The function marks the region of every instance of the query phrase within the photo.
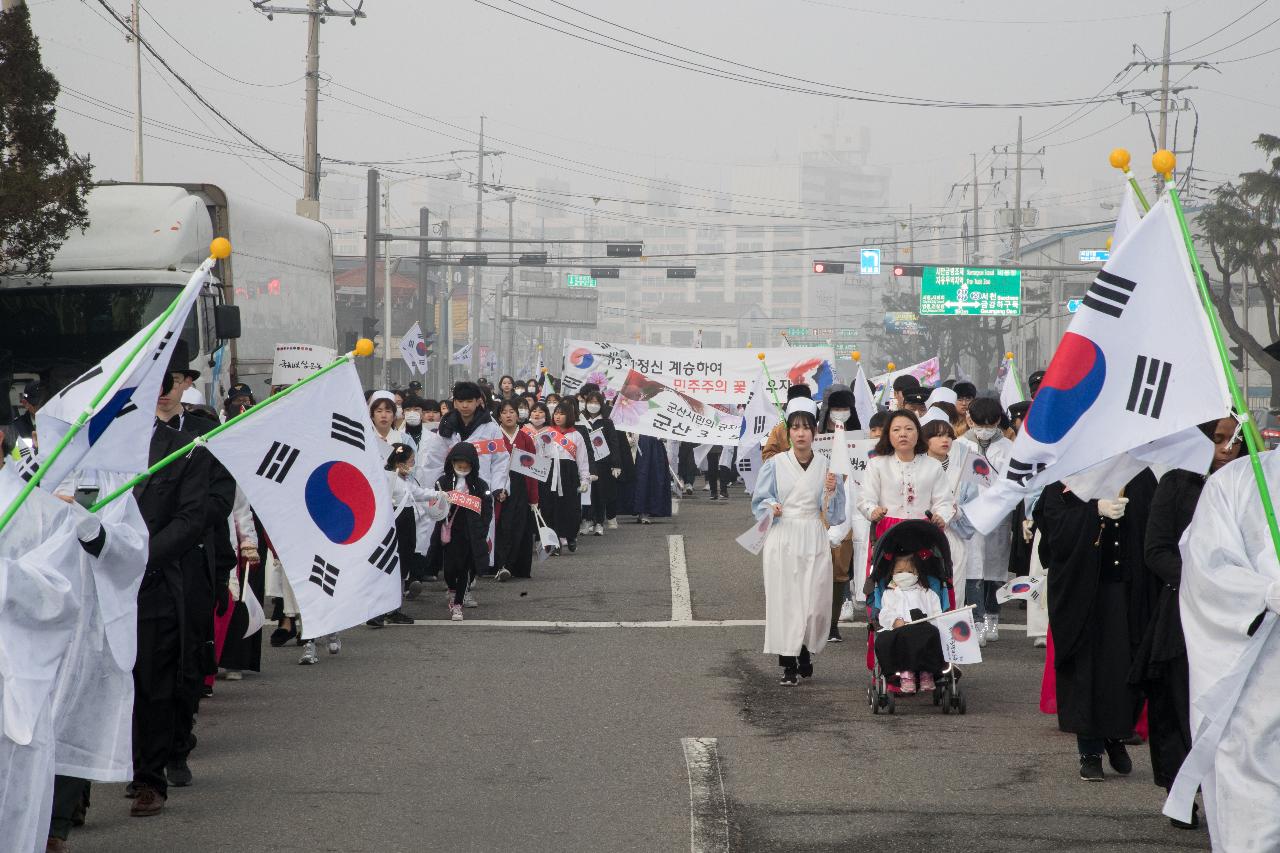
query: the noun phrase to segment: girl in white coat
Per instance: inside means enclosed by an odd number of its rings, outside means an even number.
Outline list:
[[[752,502],[753,514],[760,519],[771,513],[774,520],[763,550],[763,567],[766,602],[764,654],[776,654],[783,671],[781,685],[792,686],[813,674],[812,654],[820,653],[827,641],[831,616],[832,564],[827,528],[844,521],[845,497],[823,456],[813,453],[812,444],[816,423],[816,405],[810,399],[796,398],[787,405],[787,424],[792,449],[767,461],[759,474]]]

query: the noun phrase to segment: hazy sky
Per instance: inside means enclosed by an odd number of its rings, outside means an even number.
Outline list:
[[[531,187],[541,177],[560,177],[580,194],[644,197],[643,177],[671,179],[711,190],[728,190],[734,164],[792,163],[836,117],[872,128],[872,163],[893,167],[890,207],[928,212],[942,208],[955,181],[968,179],[970,156],[1013,141],[1019,111],[1031,149],[1047,145],[1045,182],[1029,177],[1026,191],[1080,192],[1099,219],[1108,215],[1089,194],[1115,178],[1105,154],[1121,144],[1145,167],[1152,149],[1145,119],[1114,100],[1094,108],[942,109],[867,103],[764,88],[657,64],[547,30],[492,7],[567,29],[531,8],[648,48],[724,69],[723,59],[804,80],[902,98],[1004,103],[1088,98],[1101,91],[1158,85],[1157,71],[1118,79],[1136,43],[1153,58],[1160,53],[1164,8],[1173,8],[1173,58],[1223,60],[1277,52],[1192,73],[1184,80],[1199,115],[1194,164],[1215,180],[1261,164],[1249,143],[1260,131],[1280,132],[1280,0],[1129,0],[1081,0],[1068,4],[1021,0],[655,0],[639,3],[614,0],[482,0],[367,0],[358,26],[334,19],[322,26],[320,151],[328,157],[359,161],[417,159],[437,162],[398,167],[441,174],[454,169],[447,151],[473,147],[479,114],[486,114],[492,145],[509,152],[493,164],[504,184]],[[245,0],[152,0],[144,3],[143,34],[212,103],[260,142],[296,161],[302,150],[304,17],[279,15],[269,22]],[[96,179],[132,179],[132,50],[96,0],[35,0],[30,4],[46,62],[65,87],[58,119],[74,150],[92,155]],[[249,148],[163,73],[144,65],[144,109],[150,134],[198,147],[150,138],[146,146],[146,179],[213,182],[282,209],[293,209],[302,173]],[[1195,113],[1180,113],[1179,148],[1190,148]],[[653,36],[716,57],[700,56],[644,38]],[[365,167],[338,165],[331,169],[362,177]],[[493,222],[505,224],[505,205],[492,205]],[[709,198],[686,196],[689,204],[719,207]],[[736,72],[762,79],[766,74],[736,66]],[[126,0],[107,0],[124,16]],[[474,169],[474,158],[458,157],[463,168]],[[1191,69],[1175,67],[1175,81]]]

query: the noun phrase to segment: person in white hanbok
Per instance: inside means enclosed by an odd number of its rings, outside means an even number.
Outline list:
[[[928,455],[942,466],[944,471],[944,492],[957,506],[977,495],[977,487],[963,476],[969,450],[966,445],[955,440],[954,428],[946,419],[935,419],[922,424],[922,434],[928,448]],[[964,594],[966,571],[966,542],[958,528],[958,524],[948,525],[945,531],[951,557],[954,606],[961,607],[965,605]]]
[[[774,519],[763,549],[763,568],[766,603],[764,654],[776,654],[783,671],[781,683],[789,687],[813,675],[812,655],[822,652],[829,634],[833,577],[828,528],[845,520],[845,495],[834,474],[829,473],[827,459],[813,453],[812,444],[816,421],[816,405],[810,399],[798,398],[788,403],[787,420],[791,449],[768,460],[761,469],[752,501],[753,514],[759,519],[771,513]]]
[[[864,478],[858,508],[873,525],[877,540],[889,528],[902,520],[927,518],[943,529],[956,513],[955,502],[947,492],[945,472],[937,460],[930,458],[916,416],[908,410],[900,409],[889,414]]]
[[[1193,744],[1166,803],[1165,815],[1190,821],[1197,781],[1201,786],[1213,849],[1222,853],[1262,853],[1280,850],[1280,672],[1280,631],[1275,630],[1280,607],[1280,568],[1249,459],[1241,457],[1210,476],[1202,492],[1191,523],[1181,539],[1182,568],[1179,607],[1188,656]],[[1280,454],[1269,452],[1260,457],[1273,504],[1280,504]]]
[[[999,641],[999,606],[995,592],[1008,580],[1012,533],[1012,515],[1001,521],[989,534],[973,533],[968,541],[964,602],[975,605],[974,615],[980,644]],[[979,397],[970,404],[968,412],[969,430],[957,441],[966,445],[970,453],[979,455],[987,460],[994,483],[996,474],[1005,469],[1014,444],[998,428],[1004,413],[1000,403],[992,397]]]

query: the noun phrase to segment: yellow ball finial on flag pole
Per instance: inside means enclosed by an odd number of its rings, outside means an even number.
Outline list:
[[[1109,236],[1106,241],[1106,248],[1109,252],[1112,249],[1113,237]]]
[[[1158,174],[1164,176],[1166,180],[1170,179],[1176,165],[1176,157],[1171,151],[1162,149],[1154,154],[1152,158],[1152,166],[1154,171]]]
[[[757,354],[757,358],[762,361],[764,361],[766,357],[765,353],[761,352]]]
[[[232,247],[230,242],[227,238],[221,237],[217,237],[212,240],[210,244],[210,256],[219,260],[229,257],[232,251]]]
[[[1128,171],[1131,160],[1130,152],[1124,148],[1114,148],[1109,155],[1109,162],[1112,167],[1122,171]]]
[[[373,354],[375,347],[373,340],[362,338],[357,340],[354,350],[354,354],[359,357],[367,357]]]
[[[1015,355],[1012,351],[1008,351],[1007,353],[1006,351],[1005,358],[1008,360],[1012,360],[1015,356]]]
[[[896,369],[896,364],[891,361],[887,363],[887,368],[890,372]]]
[[[861,357],[861,351],[855,350],[851,352],[851,359],[855,361],[855,362],[860,361]]]

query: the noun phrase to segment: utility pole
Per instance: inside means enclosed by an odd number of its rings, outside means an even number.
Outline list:
[[[1021,253],[1021,241],[1023,228],[1027,225],[1034,225],[1034,217],[1027,214],[1033,210],[1028,207],[1025,211],[1022,206],[1022,175],[1024,171],[1038,171],[1042,179],[1044,174],[1043,165],[1024,165],[1024,155],[1022,123],[1022,117],[1018,116],[1017,140],[1014,153],[1014,164],[1011,168],[1008,164],[1009,150],[1007,145],[1000,151],[993,147],[992,154],[1002,154],[1007,160],[1002,168],[1003,174],[1006,178],[1011,170],[1014,174],[1015,182],[1014,205],[1009,227],[1012,232],[1012,259],[1015,264],[1020,263]],[[1046,149],[1042,147],[1037,151],[1032,153],[1032,157],[1043,157]],[[991,171],[993,178],[996,171],[994,164]]]
[[[503,359],[503,325],[502,318],[503,300],[506,296],[501,282],[495,286],[494,319],[494,349],[498,366],[498,373],[501,375],[505,363]],[[517,199],[513,196],[508,196],[501,200],[508,202],[509,207],[508,226],[508,256],[513,264],[517,259],[514,251],[514,204]],[[514,278],[516,267],[508,268],[505,291],[509,294],[514,288]]]
[[[255,10],[265,15],[270,22],[275,14],[308,15],[308,36],[305,79],[304,160],[303,196],[296,203],[296,214],[316,220],[320,218],[319,190],[320,178],[318,139],[319,26],[330,17],[349,19],[353,27],[359,19],[368,17],[362,10],[363,0],[358,0],[354,7],[347,3],[348,9],[339,11],[330,7],[327,0],[308,0],[305,8],[272,5],[269,0],[249,0]]]
[[[448,241],[450,222],[446,220],[440,223],[442,242],[441,253],[444,264],[444,285],[440,308],[441,322],[439,336],[442,346],[439,374],[441,378],[442,394],[448,394],[452,384],[452,357],[454,350],[453,333],[453,324],[451,316],[454,270],[447,260],[450,250]]]
[[[377,257],[377,244],[376,237],[379,232],[379,174],[377,169],[369,169],[367,175],[366,230],[366,307],[362,321],[365,327],[371,331],[376,317],[376,293],[375,288]],[[372,367],[362,367],[362,373],[368,387],[372,387]],[[358,360],[358,364],[366,364],[365,360]]]
[[[390,372],[392,293],[391,264],[391,241],[384,242],[384,286],[383,290],[384,316],[382,333],[383,341],[382,353],[383,369],[383,389],[392,388]],[[383,189],[383,219],[389,233],[390,229],[391,189],[390,180]]]
[[[141,5],[140,0],[132,0],[131,28],[134,51],[135,116],[134,181],[140,183],[144,181],[143,158],[142,86],[141,57],[141,45],[139,32]]]
[[[418,245],[418,293],[419,319],[424,338],[428,337],[435,329],[435,320],[434,311],[435,301],[433,297],[429,273],[430,252],[428,244],[425,240]],[[429,389],[433,396],[437,388],[437,374],[436,367],[439,362],[439,353],[435,352],[428,362],[427,371],[423,377],[424,389]],[[429,237],[429,209],[422,206],[419,210],[419,236],[424,238]]]
[[[997,182],[978,182],[977,159],[976,153],[972,155],[972,180],[967,183],[953,184],[951,188],[964,187],[972,192],[972,246],[970,258],[970,264],[976,264],[980,248],[980,231],[978,223],[979,211],[979,188],[984,186],[991,187],[997,186]]]
[[[471,346],[471,380],[479,378],[481,367],[479,343],[481,324],[480,316],[482,307],[481,288],[481,268],[475,265],[472,270],[469,318],[469,334]],[[480,125],[477,164],[475,237],[478,242],[482,237],[483,221],[484,165],[484,118],[483,114],[480,118]]]
[[[1167,150],[1167,123],[1169,103],[1169,75],[1170,53],[1171,19],[1171,11],[1165,11],[1165,23],[1161,69],[1161,91],[1159,125],[1159,150]]]

